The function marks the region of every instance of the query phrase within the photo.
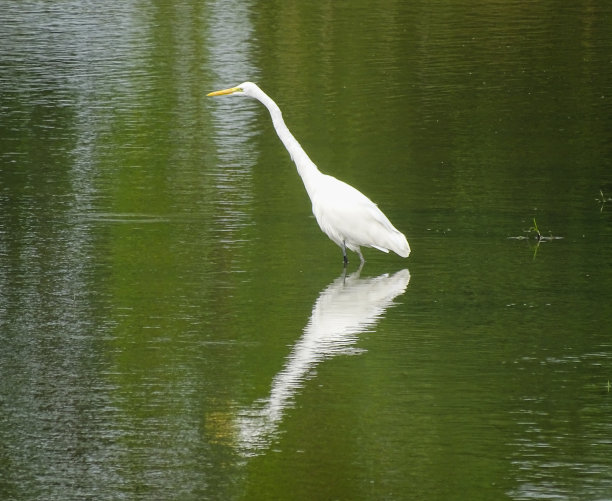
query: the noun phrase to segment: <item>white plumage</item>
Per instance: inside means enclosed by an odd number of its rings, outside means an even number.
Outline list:
[[[231,94],[247,96],[258,100],[269,110],[276,132],[291,156],[301,177],[312,204],[313,213],[322,231],[342,249],[345,266],[348,261],[346,253],[347,248],[357,253],[363,264],[364,260],[360,247],[372,247],[384,252],[392,251],[402,257],[409,257],[410,247],[404,235],[396,229],[376,204],[358,190],[332,176],[321,173],[288,129],[282,117],[282,113],[276,103],[255,84],[251,82],[245,82],[236,87],[210,93],[207,96],[227,95]]]

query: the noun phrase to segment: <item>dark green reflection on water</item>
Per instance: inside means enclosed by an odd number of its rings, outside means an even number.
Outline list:
[[[606,499],[612,497],[610,408],[612,204],[594,200],[612,196],[611,7],[587,1],[561,6],[558,2],[461,4],[402,3],[196,2],[143,4],[107,1],[101,10],[80,2],[2,2],[0,72],[0,498],[4,499],[501,499]],[[251,79],[279,103],[289,127],[321,170],[347,181],[369,195],[407,236],[414,251],[408,261],[370,251],[360,278],[336,279],[342,270],[338,250],[316,227],[304,189],[267,116],[257,102],[207,102],[205,93]],[[360,320],[369,310],[348,292],[404,277],[410,267],[410,288],[393,290],[368,321]],[[324,330],[326,300],[350,297],[341,321]],[[525,236],[535,217],[542,233],[564,239],[539,243],[507,237]]]

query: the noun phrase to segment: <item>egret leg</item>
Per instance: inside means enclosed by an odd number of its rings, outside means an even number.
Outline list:
[[[359,278],[359,276],[363,268],[365,261],[365,260],[361,262],[357,271],[355,272],[356,278]]]
[[[342,246],[341,246],[343,254],[343,259],[344,267],[346,267],[348,263],[348,259],[346,249],[345,243],[343,242]]]
[[[359,248],[358,247],[356,251],[359,256],[361,264],[362,267],[365,262],[365,260]]]

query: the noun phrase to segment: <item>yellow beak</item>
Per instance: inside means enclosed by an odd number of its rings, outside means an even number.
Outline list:
[[[226,95],[231,94],[238,91],[242,91],[240,87],[232,87],[234,88],[230,88],[222,90],[212,92],[206,95],[209,96],[213,96]]]

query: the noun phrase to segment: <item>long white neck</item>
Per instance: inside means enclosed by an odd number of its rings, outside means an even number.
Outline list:
[[[312,195],[315,186],[314,181],[315,178],[322,175],[318,169],[289,130],[283,119],[281,110],[275,102],[266,94],[260,88],[259,91],[255,97],[267,108],[271,116],[275,130],[289,153],[293,161],[309,195]]]

